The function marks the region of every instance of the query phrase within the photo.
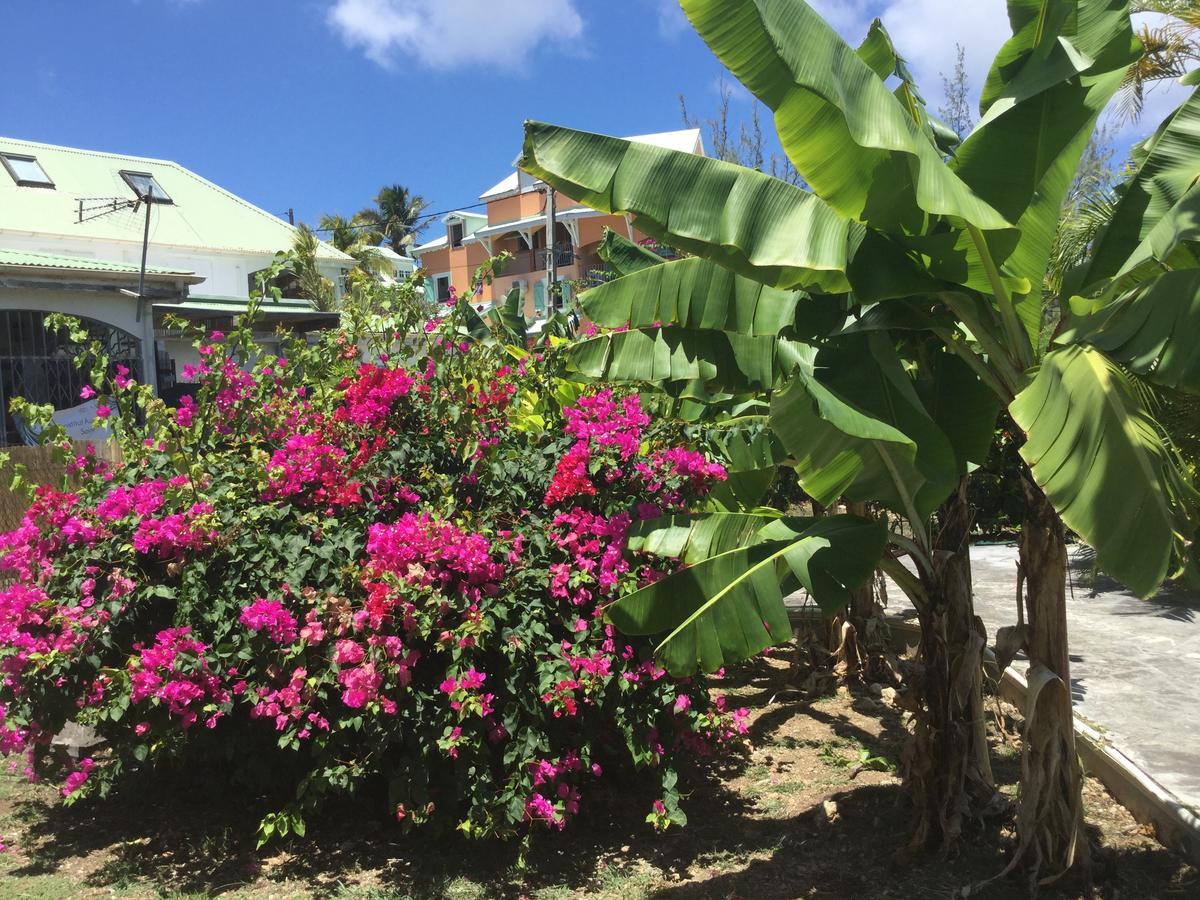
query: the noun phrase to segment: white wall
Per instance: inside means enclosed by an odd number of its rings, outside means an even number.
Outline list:
[[[153,223],[146,265],[192,271],[206,279],[203,283],[191,287],[190,293],[194,295],[248,298],[248,275],[270,265],[274,257],[266,254],[243,254],[200,250],[193,248],[163,246],[153,243]],[[33,234],[0,230],[0,248],[126,263],[140,267],[142,242],[122,242],[46,234]],[[340,266],[335,262],[320,265],[322,274],[339,284]]]
[[[53,290],[0,288],[0,310],[34,310],[46,312],[57,312],[93,319],[121,329],[140,339],[143,379],[153,383],[155,371],[153,315],[147,307],[140,322],[136,321],[136,300],[116,293],[70,292]]]

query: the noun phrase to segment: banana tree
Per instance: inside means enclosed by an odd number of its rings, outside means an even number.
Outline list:
[[[973,741],[971,690],[980,639],[970,609],[962,478],[979,460],[1001,403],[1026,434],[1022,483],[1028,507],[1019,553],[1025,578],[1031,684],[1016,855],[1036,875],[1068,871],[1081,852],[1081,779],[1073,740],[1065,611],[1065,525],[1095,548],[1100,566],[1145,596],[1194,554],[1196,496],[1130,380],[1139,376],[1195,391],[1196,283],[1180,271],[1195,266],[1194,185],[1200,169],[1193,95],[1143,148],[1111,223],[1060,297],[1041,290],[1062,204],[1095,123],[1139,52],[1123,0],[1008,0],[1013,35],[999,52],[983,89],[980,124],[948,156],[945,132],[925,111],[908,71],[878,22],[861,47],[853,50],[802,0],[682,0],[685,13],[720,61],[773,112],[779,140],[811,191],[730,164],[538,123],[527,123],[522,167],[560,190],[600,210],[632,215],[642,231],[696,257],[634,273],[594,292],[586,309],[628,312],[629,331],[600,337],[580,350],[581,366],[594,374],[655,380],[736,381],[770,395],[770,425],[811,496],[875,501],[895,511],[906,525],[891,541],[910,558],[915,575],[886,554],[883,561],[921,614],[928,746],[922,756],[928,776],[916,838],[953,839],[983,747]],[[694,616],[737,601],[736,592],[697,581],[689,588]],[[611,613],[627,629],[646,626],[637,594]],[[1055,330],[1043,327],[1048,314],[1067,317]],[[945,503],[936,529],[930,514]]]

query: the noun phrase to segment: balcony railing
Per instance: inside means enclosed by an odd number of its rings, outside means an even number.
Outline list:
[[[546,271],[549,267],[550,250],[546,247],[533,250],[527,250],[516,253],[506,266],[505,275],[518,275],[541,271]],[[555,254],[559,269],[573,265],[577,258],[574,248],[557,248]]]

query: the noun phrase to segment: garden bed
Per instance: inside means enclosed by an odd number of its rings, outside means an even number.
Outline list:
[[[967,836],[957,857],[904,866],[891,858],[904,844],[908,817],[899,780],[892,772],[904,741],[900,715],[868,688],[810,702],[789,686],[785,663],[764,658],[727,686],[752,712],[749,753],[741,760],[686,772],[688,827],[657,835],[644,821],[643,795],[620,784],[599,785],[586,795],[583,814],[565,833],[540,833],[521,870],[516,846],[428,836],[404,837],[384,816],[381,803],[331,806],[303,840],[255,851],[252,833],[262,809],[210,781],[162,778],[104,801],[60,808],[54,786],[28,785],[13,775],[0,776],[0,831],[11,848],[0,860],[0,897],[154,896],[179,893],[241,897],[492,897],[809,897],[902,898],[940,896],[1000,872],[1013,837],[1010,818],[1004,812]],[[1099,848],[1095,858],[1096,889],[1101,897],[1176,897],[1200,891],[1200,873],[1163,848],[1090,778],[1084,792],[1089,831]],[[997,777],[1007,795],[1014,794],[1020,763],[1015,740],[993,727]],[[981,897],[1020,897],[1024,886],[1011,880],[993,885]],[[1083,897],[1078,885],[1042,896]]]

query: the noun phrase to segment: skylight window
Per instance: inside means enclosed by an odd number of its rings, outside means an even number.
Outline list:
[[[158,183],[152,174],[148,173],[122,170],[120,174],[127,184],[132,188],[139,199],[157,203],[172,204],[173,200]]]
[[[0,161],[18,186],[54,188],[54,183],[47,175],[35,157],[20,154],[0,153]]]

